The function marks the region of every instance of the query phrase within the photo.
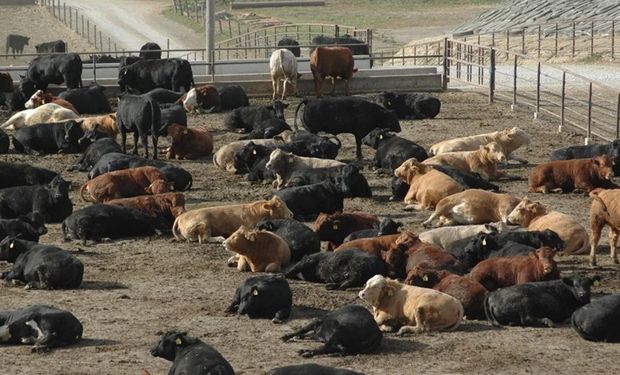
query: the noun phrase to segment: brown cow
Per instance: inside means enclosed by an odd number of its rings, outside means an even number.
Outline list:
[[[105,204],[109,204],[122,206],[136,209],[154,217],[163,217],[172,223],[176,217],[185,212],[185,196],[181,193],[163,193],[165,194],[145,195],[127,198],[115,199],[105,202]]]
[[[13,81],[9,73],[1,72],[0,73],[0,92],[12,92],[14,88],[13,85]]]
[[[173,189],[173,184],[167,181],[165,175],[156,168],[151,166],[130,169],[113,171],[98,176],[84,184],[80,190],[80,195],[84,201],[96,203],[102,203],[113,199],[124,198],[148,194],[156,194],[165,193]]]
[[[345,95],[349,95],[350,89],[349,90],[350,83],[353,73],[357,72],[357,68],[354,68],[354,60],[350,49],[346,47],[318,47],[310,54],[310,67],[314,80],[315,90],[318,98],[322,96],[321,87],[322,81],[329,76],[332,80],[332,89],[330,93],[333,95],[335,88],[335,82],[337,77],[342,78],[345,82]]]
[[[620,224],[620,190],[608,190],[596,189],[589,194],[593,198],[590,210],[590,225],[592,234],[590,256],[590,262],[592,266],[596,266],[596,250],[601,234],[602,230],[606,225],[610,227],[609,237],[610,255],[614,264],[619,264],[617,253],[617,246]]]
[[[221,112],[221,103],[218,91],[216,87],[209,85],[202,85],[191,89],[177,100],[175,104],[180,104],[182,103],[186,111],[191,112],[200,108],[205,110],[208,112]]]
[[[379,218],[373,215],[361,212],[349,212],[345,213],[339,212],[332,214],[320,213],[314,223],[314,230],[322,241],[328,241],[330,250],[337,246],[342,244],[344,238],[353,232],[360,230],[377,228],[379,224]]]
[[[166,153],[167,158],[170,159],[176,158],[177,160],[190,159],[196,159],[201,157],[210,155],[213,150],[213,136],[207,131],[201,131],[188,128],[178,124],[173,123],[168,128],[168,136],[171,137],[171,144]]]
[[[79,115],[79,113],[75,107],[71,103],[52,94],[48,92],[44,92],[41,90],[37,90],[24,105],[26,109],[33,109],[38,107],[44,104],[51,103],[57,104],[74,112],[74,113]]]
[[[405,280],[405,284],[434,289],[455,297],[460,301],[464,308],[467,318],[472,319],[485,319],[483,303],[488,291],[485,287],[476,281],[470,278],[452,274],[444,270],[435,270],[423,266],[417,266],[410,270]]]
[[[116,125],[116,113],[110,113],[110,114],[88,117],[83,117],[76,121],[80,122],[81,127],[85,132],[96,129],[98,131],[106,134],[110,137],[116,139],[119,132],[118,128]]]
[[[610,180],[613,175],[613,161],[608,155],[603,155],[592,158],[567,160],[560,160],[548,162],[539,165],[532,169],[529,176],[529,192],[537,192],[546,193],[550,191],[560,191],[564,193],[571,192],[579,192],[577,193],[589,192],[596,188],[620,188]]]
[[[556,252],[552,249],[548,247],[544,247],[523,256],[503,257],[492,258],[484,260],[476,265],[471,271],[468,276],[481,284],[490,291],[500,288],[530,282],[560,279],[560,273],[554,258]]]
[[[506,222],[509,215],[519,203],[519,199],[508,194],[496,193],[478,189],[469,189],[462,192],[456,193],[445,198],[438,202],[434,212],[427,220],[423,222],[424,227],[429,227],[435,218],[439,218],[438,226],[465,224],[481,224],[495,222]]]
[[[497,164],[506,162],[506,156],[502,147],[494,141],[484,146],[480,146],[478,150],[474,151],[469,151],[447,152],[429,158],[423,161],[424,164],[437,164],[449,166],[464,172],[471,173],[477,173],[483,178],[487,180],[496,180],[502,177],[507,177],[505,173],[497,170]]]
[[[283,239],[274,233],[267,231],[254,230],[242,225],[223,242],[224,247],[228,250],[240,255],[237,262],[237,267],[239,271],[266,272],[277,272],[283,269],[290,261],[291,256],[289,247]]]
[[[398,168],[394,170],[394,175],[409,184],[409,189],[404,199],[404,203],[407,204],[406,209],[413,209],[417,210],[424,209],[434,209],[437,203],[443,198],[462,191],[464,188],[449,176],[427,165],[418,162],[414,157],[401,164]]]

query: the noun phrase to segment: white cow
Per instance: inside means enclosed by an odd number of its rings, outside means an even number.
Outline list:
[[[63,121],[80,118],[79,116],[73,111],[54,103],[47,103],[33,109],[29,109],[18,112],[1,125],[0,128],[5,129],[18,129],[27,126],[40,123],[62,122]]]
[[[297,64],[297,60],[293,53],[287,49],[278,49],[272,53],[270,60],[270,68],[273,91],[273,100],[277,98],[279,91],[279,85],[280,81],[283,81],[283,86],[281,100],[285,100],[286,92],[287,82],[294,86],[296,96],[297,94],[297,79],[301,76],[298,72]]]

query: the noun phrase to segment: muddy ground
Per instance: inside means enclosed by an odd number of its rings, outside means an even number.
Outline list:
[[[280,365],[312,362],[349,368],[371,375],[388,374],[503,373],[613,373],[620,370],[618,345],[591,343],[581,339],[568,325],[553,329],[515,327],[496,329],[485,322],[467,321],[454,332],[426,334],[401,338],[386,334],[379,353],[345,357],[321,357],[309,360],[297,357],[297,350],[318,345],[312,342],[281,343],[279,337],[324,312],[349,303],[360,303],[356,291],[327,291],[323,285],[290,281],[294,296],[294,307],[291,319],[282,325],[223,314],[237,285],[249,275],[227,267],[225,263],[230,254],[219,244],[176,243],[169,238],[150,238],[129,239],[83,247],[76,242],[62,243],[59,224],[53,224],[40,242],[58,245],[75,253],[85,264],[85,276],[82,288],[68,291],[39,291],[0,286],[0,309],[14,309],[38,303],[51,304],[71,311],[84,323],[84,338],[78,345],[38,355],[31,354],[28,346],[0,347],[0,374],[137,374],[142,366],[156,374],[166,374],[171,363],[150,356],[148,349],[157,339],[157,333],[175,328],[185,330],[216,347],[230,362],[238,373],[255,374]],[[504,103],[488,105],[484,96],[470,92],[446,92],[438,95],[443,102],[441,114],[434,120],[402,121],[403,135],[427,147],[438,140],[520,126],[532,135],[532,145],[519,153],[534,165],[544,160],[553,148],[582,143],[582,138],[570,133],[558,134],[550,123],[532,121],[530,113],[511,112]],[[215,168],[210,157],[202,160],[175,162],[192,172],[194,179],[193,189],[187,193],[188,208],[196,204],[215,205],[225,203],[250,202],[270,195],[268,185],[247,185],[243,176],[227,174]],[[402,220],[411,231],[421,232],[420,222],[428,216],[428,212],[413,213],[402,211],[403,203],[389,202],[389,176],[363,168],[375,195],[372,199],[347,199],[346,210],[361,210]],[[562,257],[558,259],[563,274],[601,275],[602,285],[594,288],[594,295],[620,291],[619,266],[612,265],[606,251],[599,258],[600,267],[593,269],[588,266],[586,256]],[[85,173],[64,171],[77,159],[77,155],[51,155],[37,158],[23,155],[0,155],[0,160],[29,163],[58,171],[74,184],[70,193],[76,209],[84,207],[77,194],[78,187],[87,180]],[[582,195],[535,195],[531,196],[563,212],[574,215],[586,226],[590,199]],[[238,135],[223,132],[223,114],[190,115],[190,128],[213,130],[217,147],[237,139]],[[527,192],[527,181],[500,182],[502,190],[521,197]],[[351,136],[345,134],[339,160],[354,160],[354,145]],[[512,168],[511,173],[526,178],[529,166]],[[364,146],[366,163],[373,155],[373,150]],[[6,271],[10,265],[0,262],[0,271]],[[286,118],[292,123],[292,104]],[[0,113],[0,121],[4,121],[8,114]]]

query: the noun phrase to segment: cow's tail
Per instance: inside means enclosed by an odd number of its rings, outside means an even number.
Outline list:
[[[96,200],[93,199],[90,193],[89,191],[88,193],[88,182],[84,184],[83,184],[81,188],[80,189],[80,195],[83,201],[87,202],[96,203],[97,203]],[[89,195],[85,195],[86,192]]]
[[[181,233],[179,227],[179,217],[177,217],[174,222],[172,228],[172,233],[176,240],[178,241],[182,241],[184,238]]]
[[[303,99],[298,105],[295,111],[294,121],[294,125],[295,131],[298,131],[297,121],[298,117],[298,113],[302,105],[303,105],[307,104],[308,100],[309,99]],[[303,126],[303,121],[302,124]]]
[[[497,327],[501,327],[501,324],[499,323],[494,315],[492,310],[489,305],[489,298],[490,294],[487,294],[487,295],[484,300],[483,304],[485,315],[487,319],[493,326]]]
[[[281,50],[279,50],[279,68],[284,79],[284,81],[290,83],[288,84],[292,84],[292,82],[286,73],[286,72],[284,69],[283,60],[284,56],[284,52],[281,48]]]

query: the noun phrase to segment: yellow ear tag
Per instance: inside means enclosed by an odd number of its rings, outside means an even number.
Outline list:
[[[9,248],[12,249],[14,248],[14,242],[11,242]]]
[[[380,135],[379,138],[381,141],[383,139],[383,135]]]
[[[598,285],[599,287],[601,283],[599,282],[601,281],[595,280],[593,285],[598,287]]]
[[[257,296],[259,293],[257,289],[254,289],[252,294],[255,296]]]
[[[182,340],[179,338],[178,337],[175,341],[176,346],[177,345],[181,345],[182,344]]]
[[[422,279],[424,282],[428,282],[428,278],[427,275],[424,275],[422,278]]]
[[[486,239],[483,239],[482,244],[484,246],[486,246],[487,242],[486,243]]]
[[[257,151],[255,150],[253,150],[253,155],[256,155],[257,153]]]
[[[334,224],[333,226],[333,230],[338,230],[338,228],[339,228],[337,224]]]

